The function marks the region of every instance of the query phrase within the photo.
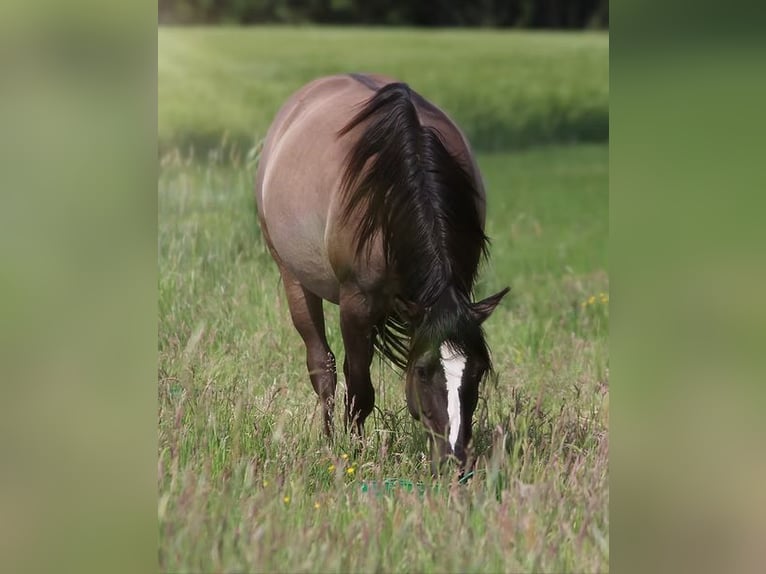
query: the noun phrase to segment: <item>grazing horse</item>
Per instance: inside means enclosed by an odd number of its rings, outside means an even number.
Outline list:
[[[432,471],[437,474],[441,462],[453,454],[465,466],[480,382],[492,367],[482,326],[509,288],[476,303],[471,296],[481,259],[487,254],[488,239],[484,233],[485,195],[479,171],[466,139],[448,116],[404,84],[383,76],[352,74],[318,78],[297,91],[280,109],[267,134],[257,171],[255,193],[261,230],[282,277],[293,324],[305,343],[308,374],[323,408],[325,433],[332,437],[333,406],[337,379],[335,358],[326,339],[322,300],[338,303],[345,356],[343,368],[346,387],[345,421],[355,434],[362,435],[364,422],[374,407],[375,394],[369,373],[375,348],[405,375],[406,402],[413,417],[423,423],[429,433]]]

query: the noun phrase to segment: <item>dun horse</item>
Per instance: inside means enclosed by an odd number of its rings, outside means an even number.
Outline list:
[[[345,421],[359,436],[376,398],[369,369],[376,349],[404,373],[407,404],[413,417],[421,421],[429,432],[433,472],[451,454],[465,465],[480,383],[492,367],[482,325],[509,289],[473,303],[472,293],[480,261],[487,253],[488,239],[485,234],[485,194],[480,174],[465,137],[447,115],[403,84],[382,76],[353,74],[318,78],[295,93],[278,112],[265,141],[256,178],[256,198],[261,229],[282,277],[293,324],[305,343],[308,374],[323,407],[325,433],[331,436],[337,376],[335,358],[326,339],[322,300],[340,305],[340,324],[345,353],[343,368],[346,387]]]

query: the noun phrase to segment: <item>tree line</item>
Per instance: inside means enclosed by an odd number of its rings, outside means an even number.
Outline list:
[[[471,1],[449,0],[159,0],[158,15],[160,24],[242,24],[275,23],[298,24],[303,23],[414,26],[430,27],[449,26],[573,29],[608,27],[608,0],[477,0]]]

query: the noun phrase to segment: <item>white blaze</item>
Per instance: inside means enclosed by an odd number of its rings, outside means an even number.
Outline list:
[[[447,401],[449,424],[449,441],[453,451],[457,440],[460,426],[461,414],[461,410],[459,390],[461,385],[466,360],[464,356],[451,350],[445,342],[440,347],[441,360],[446,378],[447,394]]]

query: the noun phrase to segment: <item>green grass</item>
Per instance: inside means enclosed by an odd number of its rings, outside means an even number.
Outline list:
[[[581,144],[478,154],[488,193],[488,232],[492,240],[491,257],[477,286],[477,298],[509,285],[513,290],[485,325],[498,375],[483,387],[475,423],[476,477],[465,486],[447,479],[424,496],[402,490],[382,496],[362,492],[362,481],[398,478],[429,483],[426,436],[406,411],[402,381],[376,360],[373,371],[379,407],[367,422],[367,446],[356,455],[343,432],[331,447],[323,438],[317,402],[305,370],[303,345],[291,324],[276,268],[263,244],[252,202],[253,161],[236,145],[210,149],[204,156],[175,151],[162,156],[158,185],[159,227],[158,503],[161,570],[171,572],[340,571],[596,572],[608,570],[608,430],[609,416],[607,239],[608,235],[608,150],[605,144]],[[337,50],[359,31],[305,30],[297,47],[276,41],[298,33],[292,29],[160,31],[160,139],[165,125],[166,146],[183,149],[201,133],[219,134],[236,124],[260,126],[294,85],[339,63],[416,70],[419,62],[438,54],[443,38],[471,40],[492,60],[528,58],[527,75],[538,73],[538,95],[569,90],[572,86],[543,86],[562,81],[557,72],[545,73],[544,62],[573,61],[584,71],[606,40],[601,36],[375,31],[369,45],[341,55]],[[420,78],[447,101],[470,103],[471,87],[455,82],[443,54]],[[451,67],[463,80],[488,76],[491,64],[466,57]],[[339,362],[343,355],[335,305],[327,304],[328,335]],[[605,60],[592,78],[570,77],[578,86],[592,83],[596,93],[607,94]],[[499,123],[516,121],[499,100],[493,100]],[[400,59],[379,52],[383,45],[393,46]],[[247,75],[243,63],[260,46]],[[238,55],[239,63],[219,59],[221,53]],[[220,108],[200,95],[220,95]],[[550,134],[567,132],[553,120]],[[237,97],[227,93],[226,86],[238,86]],[[201,55],[196,72],[190,53]],[[237,99],[247,92],[252,107]],[[197,99],[184,86],[200,89]]]
[[[608,137],[608,36],[604,33],[435,31],[349,28],[302,28],[256,27],[246,28],[159,29],[158,42],[158,81],[159,143],[161,152],[181,144],[201,152],[218,147],[225,133],[227,140],[245,149],[262,138],[278,106],[297,88],[319,75],[360,71],[387,73],[402,80],[450,113],[466,132],[476,149],[487,151],[519,148],[541,143],[572,142],[605,142]]]

